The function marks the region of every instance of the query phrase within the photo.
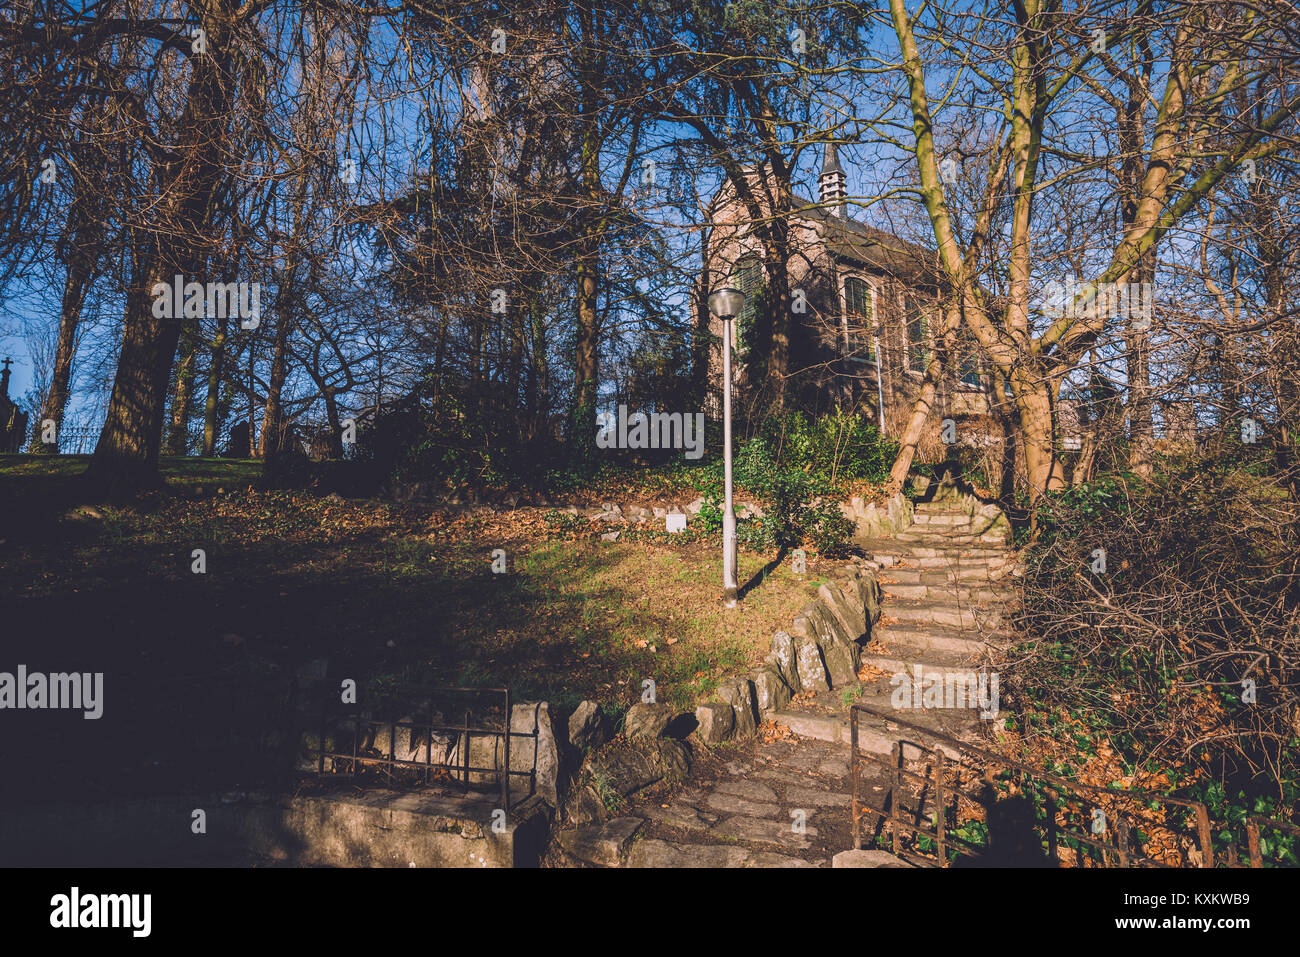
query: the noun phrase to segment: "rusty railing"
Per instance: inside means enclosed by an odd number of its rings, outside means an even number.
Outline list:
[[[326,775],[326,762],[330,760],[332,773],[356,778],[367,770],[377,770],[392,784],[402,771],[413,773],[419,784],[453,785],[464,791],[472,789],[471,775],[497,777],[503,807],[508,815],[511,807],[511,777],[528,778],[530,794],[535,773],[537,730],[522,732],[511,730],[512,703],[509,688],[436,687],[424,689],[417,695],[404,695],[403,703],[422,702],[425,710],[390,706],[389,714],[412,712],[409,719],[364,717],[358,712],[331,715],[323,711],[320,720],[320,732],[314,747],[307,750],[316,760],[318,776]],[[465,710],[463,723],[453,724],[438,720],[443,713],[433,706],[440,696],[500,694],[504,710],[501,728],[477,726],[471,710]],[[478,767],[471,765],[473,736],[494,738],[501,742],[501,760],[498,767]],[[516,771],[511,764],[511,737],[534,739],[534,769]],[[422,760],[398,758],[398,729],[411,732],[411,739],[417,741],[416,732],[423,733]],[[350,752],[329,748],[331,719],[335,725],[351,730],[352,746]],[[444,759],[434,760],[434,735],[454,734],[455,742]],[[370,744],[384,728],[388,733],[387,748],[377,749]]]
[[[1174,867],[1180,865],[1151,857],[1143,839],[1143,827],[1177,832],[1179,823],[1169,821],[1174,809],[1183,808],[1194,822],[1201,867],[1214,867],[1214,853],[1208,810],[1200,802],[1148,792],[1114,790],[1068,781],[934,730],[860,703],[850,708],[853,848],[862,849],[864,815],[879,819],[881,838],[887,825],[892,853],[916,861],[948,866],[951,857],[995,855],[1012,842],[1007,835],[997,836],[988,825],[988,810],[998,806],[995,777],[1008,774],[1038,783],[1039,787],[1021,785],[1029,816],[1017,824],[1019,863],[1035,862],[1060,867],[1062,841],[1078,850],[1078,864],[1084,865],[1085,851],[1102,860],[1099,866],[1140,867]],[[869,715],[900,727],[888,756],[863,752],[859,745],[859,715]],[[949,801],[959,810],[963,799],[977,813],[982,810],[989,843],[979,843],[960,836],[946,821]],[[888,773],[888,810],[864,804],[862,789],[862,767],[865,762],[881,765]],[[1145,804],[1148,810],[1167,809],[1154,826],[1117,808],[1122,802]],[[935,858],[901,846],[905,832],[919,848],[923,838],[936,849]],[[905,784],[919,784],[915,810],[904,814]],[[1094,809],[1088,829],[1070,827],[1071,818],[1078,818],[1087,804]],[[962,771],[972,778],[983,778],[985,793],[972,793],[963,786]],[[922,771],[909,769],[908,751],[916,751]],[[1035,801],[1042,797],[1042,816]],[[927,824],[925,809],[932,808]]]

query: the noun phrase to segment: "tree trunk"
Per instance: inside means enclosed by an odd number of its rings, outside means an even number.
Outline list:
[[[886,487],[887,493],[891,495],[901,491],[913,462],[916,450],[931,416],[938,391],[938,385],[944,371],[951,337],[958,327],[960,320],[960,308],[956,305],[951,305],[945,310],[943,323],[934,333],[935,349],[926,367],[918,396],[914,403],[910,417],[900,437],[900,449],[891,470]],[[905,332],[904,348],[907,348]]]
[[[1045,492],[1065,487],[1062,464],[1055,450],[1056,419],[1052,380],[1039,378],[1018,370],[1014,387],[1019,415],[1031,506],[1036,504]]]
[[[111,498],[162,485],[157,466],[170,372],[180,332],[180,322],[176,319],[154,317],[150,290],[155,283],[171,281],[171,270],[156,264],[141,273],[145,280],[130,291],[125,308],[125,326],[117,369],[106,419],[97,444],[88,474],[103,492]]]
[[[199,345],[198,332],[198,319],[185,319],[181,334],[182,357],[176,372],[172,403],[170,427],[166,447],[168,454],[183,455],[187,452],[189,419],[195,385],[195,375]]]
[[[128,292],[120,356],[106,418],[87,475],[91,482],[109,496],[118,497],[161,484],[158,462],[170,374],[181,327],[180,319],[154,316],[151,290],[156,283],[171,283],[175,272],[197,267],[209,259],[201,247],[214,206],[213,200],[226,170],[224,163],[236,163],[226,148],[234,83],[230,70],[235,58],[227,40],[236,0],[222,0],[201,12],[209,52],[191,57],[191,74],[184,111],[177,122],[178,137],[170,158],[162,162],[156,179],[162,185],[155,216],[165,238],[145,240],[132,277],[140,281]]]
[[[264,472],[270,472],[275,468],[280,453],[284,450],[286,425],[283,414],[282,398],[283,386],[287,376],[288,356],[288,343],[291,333],[294,306],[290,297],[286,297],[277,311],[276,328],[270,373],[268,379],[260,448],[264,463]],[[292,278],[296,270],[290,269],[285,274]]]
[[[218,409],[223,368],[226,349],[226,320],[222,319],[211,350],[210,363],[208,373],[204,417],[203,456],[210,457],[215,456],[219,430]]]
[[[42,405],[30,449],[37,453],[57,453],[59,449],[58,440],[70,391],[71,369],[76,347],[76,336],[88,286],[87,272],[74,260],[68,270],[62,302],[59,335],[50,387]],[[51,445],[41,442],[42,422],[52,420],[55,424],[55,443]]]

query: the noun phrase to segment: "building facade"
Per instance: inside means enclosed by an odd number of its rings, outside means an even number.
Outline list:
[[[781,216],[785,228],[791,316],[788,390],[802,407],[821,412],[838,406],[872,415],[893,436],[912,409],[932,350],[942,296],[942,276],[935,253],[849,217],[845,176],[833,144],[825,145],[817,203],[797,196],[762,166],[750,170],[748,182],[765,216]],[[712,200],[706,243],[704,289],[730,284],[746,293],[745,311],[730,327],[736,358],[736,389],[742,405],[751,386],[746,381],[747,339],[762,311],[781,307],[765,297],[767,281],[763,243],[749,205],[727,183]],[[986,415],[989,409],[987,368],[972,343],[962,345],[939,389],[935,418]],[[720,382],[720,357],[714,349],[710,361],[710,382]],[[723,333],[721,321],[710,315],[708,329],[718,341]]]

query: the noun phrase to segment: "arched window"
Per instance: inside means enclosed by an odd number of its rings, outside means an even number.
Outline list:
[[[844,282],[845,310],[843,321],[846,357],[852,360],[864,362],[875,362],[875,357],[872,342],[872,332],[875,322],[871,288],[868,282],[858,277],[847,277]]]

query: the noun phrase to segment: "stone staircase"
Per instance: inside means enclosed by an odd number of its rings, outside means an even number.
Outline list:
[[[776,730],[747,742],[722,745],[701,753],[685,782],[666,792],[641,794],[612,821],[560,835],[569,863],[642,867],[775,867],[834,866],[912,866],[881,851],[840,853],[851,847],[850,705],[860,703],[964,742],[980,743],[990,722],[974,693],[954,707],[951,697],[936,707],[923,693],[930,675],[930,688],[976,687],[981,671],[994,662],[997,649],[1010,637],[1002,632],[1003,618],[1014,595],[1015,562],[1008,545],[1009,527],[1001,514],[968,498],[954,497],[916,504],[912,523],[901,531],[859,538],[863,566],[875,574],[883,590],[880,619],[860,654],[859,684],[799,696],[769,716]],[[901,736],[899,724],[860,713],[859,749],[886,756]],[[879,807],[888,771],[868,762],[862,777],[867,798]]]

